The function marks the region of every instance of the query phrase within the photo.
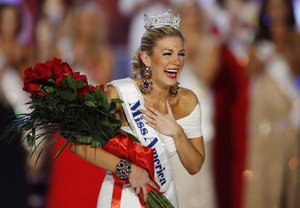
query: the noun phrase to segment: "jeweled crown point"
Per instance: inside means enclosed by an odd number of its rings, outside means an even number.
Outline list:
[[[146,14],[144,16],[145,26],[144,26],[146,30],[151,28],[156,27],[170,26],[175,28],[179,30],[180,18],[179,14],[176,16],[172,13],[170,9],[168,11],[160,15],[152,16],[150,16]]]

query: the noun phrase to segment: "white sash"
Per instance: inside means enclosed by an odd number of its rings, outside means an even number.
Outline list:
[[[124,79],[116,80],[108,84],[114,86],[118,94],[120,99],[124,101],[122,105],[128,122],[133,132],[138,138],[140,142],[143,146],[148,146],[154,150],[154,166],[155,178],[156,182],[160,185],[160,191],[163,192],[167,191],[171,182],[173,181],[172,168],[168,156],[168,154],[163,142],[159,137],[157,133],[153,128],[146,124],[142,118],[140,118],[141,114],[139,109],[144,106],[144,100],[143,96],[139,90],[137,86],[133,80],[129,78]]]

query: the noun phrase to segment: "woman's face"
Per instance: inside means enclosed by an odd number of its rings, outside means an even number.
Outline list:
[[[183,41],[178,37],[166,37],[156,42],[156,45],[154,46],[153,53],[148,59],[150,63],[145,65],[150,66],[152,73],[152,81],[157,84],[161,85],[163,87],[168,87],[174,85],[178,79],[180,73],[183,67],[184,63],[185,50]]]
[[[89,39],[93,39],[97,34],[97,29],[98,31],[97,24],[97,19],[98,17],[93,13],[88,11],[84,11],[79,14],[76,24],[77,25],[77,29],[78,35],[82,37],[83,38]]]
[[[286,22],[287,16],[288,18],[288,13],[289,13],[287,5],[285,2],[285,0],[270,0],[267,6],[266,13],[270,16],[271,20],[274,24],[278,23],[282,23]]]
[[[1,15],[0,29],[3,36],[12,37],[13,37],[16,35],[18,27],[18,16],[17,11],[15,8],[11,7],[7,7],[3,9],[0,15]]]

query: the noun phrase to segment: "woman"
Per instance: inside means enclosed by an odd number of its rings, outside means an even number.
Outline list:
[[[251,94],[249,114],[249,132],[248,161],[246,174],[245,205],[246,208],[281,207],[299,207],[299,183],[295,182],[299,176],[299,158],[299,108],[296,104],[300,96],[297,90],[296,85],[295,75],[299,74],[300,46],[299,35],[295,28],[295,20],[293,12],[292,1],[278,0],[267,0],[262,6],[260,17],[260,27],[258,31],[256,43],[252,51],[248,68],[252,78],[251,87]]]
[[[26,94],[21,90],[22,88],[21,70],[24,65],[29,64],[31,60],[30,60],[28,47],[19,42],[20,33],[22,29],[22,13],[19,7],[15,5],[1,3],[0,6],[0,135],[3,135],[5,131],[15,118],[15,113],[24,113],[25,111],[24,103],[28,101]],[[6,142],[5,139],[0,141],[0,162],[1,166],[0,181],[1,206],[6,207],[27,207],[27,200],[29,196],[30,185],[27,180],[28,172],[27,159],[26,161],[27,153],[22,143],[22,139],[21,135],[17,135],[17,139],[10,143]],[[27,47],[27,51],[24,50]]]
[[[112,74],[113,74],[114,62],[111,48],[107,42],[107,19],[106,14],[101,7],[94,3],[89,2],[84,4],[79,7],[74,8],[70,14],[68,33],[61,38],[60,36],[56,45],[57,55],[67,60],[75,70],[81,71],[87,75],[92,84],[106,83],[111,80]]]
[[[180,20],[169,12],[162,15],[153,17],[145,16],[146,30],[142,38],[140,47],[137,51],[133,61],[133,67],[136,77],[141,76],[141,78],[117,80],[107,86],[107,93],[110,98],[121,98],[124,102],[122,106],[118,106],[118,114],[119,118],[123,123],[123,129],[134,134],[138,137],[142,144],[153,148],[160,164],[160,169],[155,169],[155,180],[164,194],[175,207],[178,207],[176,192],[170,160],[180,160],[185,169],[191,174],[197,173],[200,169],[204,161],[204,148],[202,135],[200,125],[200,104],[195,94],[191,91],[178,86],[177,80],[184,64],[185,49],[184,48],[184,39],[178,28]],[[147,192],[146,187],[148,184],[154,188],[158,188],[150,179],[147,171],[118,157],[107,152],[100,148],[93,148],[81,145],[72,145],[71,150],[93,163],[109,171],[108,172],[102,185],[98,200],[98,207],[109,207],[114,200],[112,199],[114,183],[111,173],[112,172],[121,177],[129,180],[130,186],[123,186],[121,199],[117,199],[121,202],[121,207],[141,207],[137,194],[142,193],[145,202],[147,199]],[[158,24],[163,19],[171,19],[171,22],[155,25],[152,24],[154,19],[158,19]],[[131,171],[124,170],[125,174],[120,174],[119,170],[121,165],[126,168],[131,166]]]

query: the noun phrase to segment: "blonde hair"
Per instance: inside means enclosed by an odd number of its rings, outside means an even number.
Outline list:
[[[140,53],[142,52],[146,52],[150,57],[153,53],[153,50],[156,45],[157,41],[158,41],[166,37],[179,37],[184,42],[184,38],[182,34],[179,30],[174,28],[170,26],[165,26],[163,27],[157,27],[146,30],[146,31],[141,39],[140,47],[135,51],[132,61],[132,67],[133,77],[136,78],[141,75],[142,70],[146,67],[142,60],[141,61]]]

